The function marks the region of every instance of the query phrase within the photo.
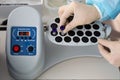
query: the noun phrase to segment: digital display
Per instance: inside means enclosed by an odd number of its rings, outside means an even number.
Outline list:
[[[19,36],[30,36],[30,32],[19,32]]]

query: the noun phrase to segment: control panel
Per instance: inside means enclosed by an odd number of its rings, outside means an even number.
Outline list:
[[[20,6],[22,7],[18,7],[11,12],[8,17],[7,29],[6,40],[6,52],[7,64],[10,75],[16,80],[31,80],[35,79],[42,73],[44,66],[44,56],[45,52],[44,43],[44,38],[42,22],[41,18],[42,18],[41,14],[35,9],[33,7],[27,6]]]
[[[11,29],[11,55],[22,55],[31,56],[36,55],[36,40],[37,42],[36,38],[37,30],[36,32],[36,27],[28,27],[22,26],[24,27],[13,26]]]

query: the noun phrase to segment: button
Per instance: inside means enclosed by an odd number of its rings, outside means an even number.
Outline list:
[[[75,35],[75,32],[74,31],[70,31],[69,30],[68,35],[73,36]]]
[[[19,39],[19,37],[16,37],[16,39]]]
[[[96,43],[97,42],[97,38],[93,37],[89,40],[91,40],[91,42]]]
[[[98,31],[95,31],[94,34],[94,35],[98,37],[102,34]]]
[[[16,53],[18,53],[20,50],[20,46],[18,45],[14,45],[13,47],[13,51]]]
[[[33,52],[34,49],[33,46],[29,46],[28,49],[29,52]]]
[[[91,29],[91,25],[90,24],[86,24],[85,27],[85,29]]]
[[[56,18],[55,21],[56,23],[60,23],[60,18]]]
[[[52,31],[51,32],[52,37],[53,36],[57,36],[58,32]]]
[[[92,32],[91,31],[87,31],[84,33],[88,36],[92,36]]]
[[[82,40],[85,44],[86,43],[90,40],[86,37],[83,37]]]
[[[79,36],[83,36],[84,35],[83,31],[78,31],[77,34]]]
[[[64,38],[64,41],[67,42],[71,42],[71,38],[67,36],[67,37]]]
[[[98,30],[100,28],[99,25],[95,24],[93,25],[93,29]]]
[[[29,39],[32,39],[30,36]]]
[[[24,39],[22,36],[21,39]]]
[[[83,29],[83,27],[84,26],[81,25],[77,26],[77,29]]]
[[[51,26],[52,29],[56,29],[58,26],[56,23],[52,23]]]
[[[74,42],[78,43],[80,40],[80,38],[78,37],[74,37],[73,40]]]
[[[58,42],[62,42],[62,37],[59,36],[55,38],[55,41]]]

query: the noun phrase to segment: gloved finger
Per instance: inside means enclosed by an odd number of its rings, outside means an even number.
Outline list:
[[[60,26],[65,25],[67,18],[72,15],[74,11],[73,10],[71,7],[68,7],[61,16],[60,19]]]
[[[105,48],[104,50],[104,47],[100,44],[98,44],[98,48],[101,54],[106,60],[110,61],[111,55]]]
[[[114,43],[111,41],[103,39],[98,39],[98,43],[106,47],[111,48],[113,47]]]
[[[73,21],[72,21],[66,25],[65,30],[64,29],[63,33],[66,33],[74,28],[79,25],[77,21],[73,19]]]
[[[65,6],[60,7],[58,11],[59,18],[60,17],[61,17],[65,10],[67,6],[68,5],[63,5]]]

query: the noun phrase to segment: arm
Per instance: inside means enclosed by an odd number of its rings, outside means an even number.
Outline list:
[[[114,19],[120,12],[120,0],[86,0],[86,4],[93,5],[95,6],[100,14],[101,17],[100,18],[101,21],[112,19]]]

